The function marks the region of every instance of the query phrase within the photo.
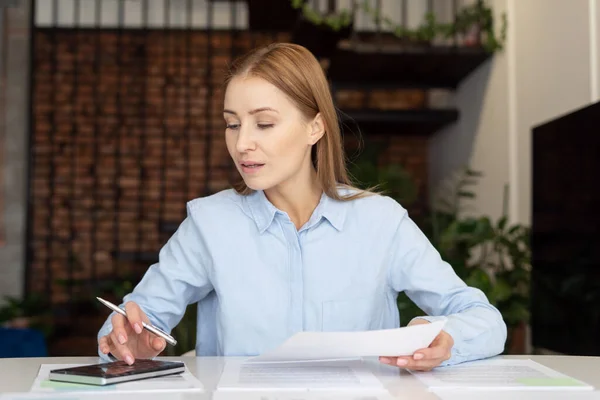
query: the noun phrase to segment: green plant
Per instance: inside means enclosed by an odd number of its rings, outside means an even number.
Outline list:
[[[4,296],[4,305],[0,307],[0,325],[15,327],[26,327],[39,330],[47,337],[51,335],[53,331],[51,315],[51,310],[45,298],[38,294],[32,294],[20,299],[16,297],[8,296]]]
[[[504,192],[504,203],[502,216],[495,221],[486,216],[478,217],[461,217],[463,201],[475,198],[475,194],[468,188],[476,184],[481,174],[467,168],[460,171],[454,180],[454,188],[438,198],[438,202],[431,215],[430,232],[430,240],[439,251],[443,259],[450,263],[458,275],[469,285],[481,289],[486,295],[491,303],[498,308],[508,326],[513,327],[529,320],[529,294],[531,265],[530,228],[520,224],[509,224],[507,211],[508,195],[508,187]]]
[[[472,5],[461,9],[456,18],[455,22],[446,28],[446,37],[451,37],[457,34],[466,34],[472,29],[485,34],[483,45],[485,49],[491,52],[498,50],[502,50],[506,37],[507,23],[506,14],[502,13],[502,25],[500,29],[500,37],[496,37],[495,32],[495,27],[493,15],[493,11],[485,4],[484,0],[478,0]]]
[[[415,29],[410,29],[403,26],[399,25],[390,18],[381,14],[380,10],[371,6],[369,0],[365,0],[360,4],[360,8],[367,16],[368,14],[377,25],[380,21],[383,26],[390,28],[394,35],[399,38],[406,39],[419,42],[424,41],[432,41],[444,26],[438,24],[435,14],[431,13],[426,13],[422,24]]]
[[[423,22],[416,29],[410,29],[395,22],[389,17],[381,14],[380,10],[371,6],[370,0],[352,0],[350,9],[343,9],[336,12],[321,12],[312,7],[304,0],[290,0],[293,8],[301,9],[303,17],[314,25],[325,25],[337,32],[352,24],[356,9],[360,10],[366,15],[370,16],[376,24],[380,23],[391,30],[396,37],[416,42],[430,42],[437,38],[451,39],[459,35],[468,35],[473,32],[477,40],[475,44],[481,44],[485,50],[491,53],[502,50],[506,39],[507,27],[506,13],[502,14],[501,19],[502,23],[497,37],[493,13],[492,9],[486,5],[485,0],[478,0],[472,4],[461,8],[457,13],[454,21],[450,23],[441,23],[433,12],[429,12],[425,14]],[[484,35],[481,43],[478,42],[480,34]]]
[[[323,13],[310,6],[309,3],[304,0],[291,0],[292,7],[296,9],[301,9],[303,17],[314,25],[323,25],[327,26],[336,32],[351,25],[353,21],[354,7],[351,10],[345,9],[335,12],[331,12]]]
[[[383,146],[375,143],[370,143],[361,154],[350,164],[349,173],[361,188],[372,188],[385,193],[400,203],[406,205],[412,205],[416,200],[418,195],[418,191],[410,175],[402,166],[395,164],[390,164],[382,167],[378,165],[378,156]]]
[[[492,9],[485,4],[484,0],[477,0],[474,4],[461,8],[458,12],[454,21],[450,23],[442,23],[438,21],[436,15],[430,12],[425,14],[424,20],[415,30],[399,25],[390,18],[382,15],[379,10],[371,6],[369,0],[363,0],[360,6],[361,10],[376,22],[380,21],[384,25],[391,29],[396,37],[419,42],[430,42],[438,37],[446,39],[451,39],[459,34],[466,35],[473,30],[479,37],[479,32],[484,34],[481,45],[489,52],[502,50],[506,39],[507,23],[506,13],[502,13],[502,25],[500,29],[499,37],[497,38]]]

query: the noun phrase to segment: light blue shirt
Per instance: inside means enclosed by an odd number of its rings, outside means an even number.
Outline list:
[[[423,317],[430,321],[447,317],[445,329],[455,341],[451,357],[443,366],[502,353],[506,338],[506,326],[500,314],[479,289],[466,286],[409,217],[406,210],[391,198],[380,195],[344,202],[333,200],[324,194],[308,222],[298,230],[285,212],[278,210],[260,190],[246,197],[227,190],[187,203],[187,217],[159,253],[159,261],[150,267],[138,285],[122,300],[138,303],[153,324],[168,332],[179,323],[188,305],[198,301],[196,354],[200,356],[253,356],[274,348],[296,333],[302,331],[352,331],[397,328],[400,323],[396,300],[398,293],[404,291],[427,315]],[[98,337],[108,334],[112,329],[109,318],[99,332]]]

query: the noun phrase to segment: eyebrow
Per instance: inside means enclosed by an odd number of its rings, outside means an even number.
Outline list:
[[[268,107],[263,107],[255,109],[249,111],[248,113],[251,115],[253,115],[260,112],[267,111],[271,111],[277,113],[278,113],[278,111],[272,108]],[[234,111],[226,109],[224,109],[223,112],[224,113],[236,115],[238,114]]]

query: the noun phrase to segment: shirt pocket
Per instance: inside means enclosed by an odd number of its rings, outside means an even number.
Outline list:
[[[324,301],[322,304],[322,331],[359,331],[377,329],[382,323],[382,316],[386,313],[384,312],[385,302],[385,295],[381,294],[377,296],[363,296],[354,298]]]

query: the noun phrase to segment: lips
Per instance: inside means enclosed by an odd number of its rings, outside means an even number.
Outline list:
[[[264,165],[263,163],[251,162],[244,162],[240,164],[243,166],[241,167],[251,168],[255,168],[260,167]]]
[[[265,164],[254,161],[246,161],[240,163],[242,172],[245,174],[253,174],[259,172]]]

